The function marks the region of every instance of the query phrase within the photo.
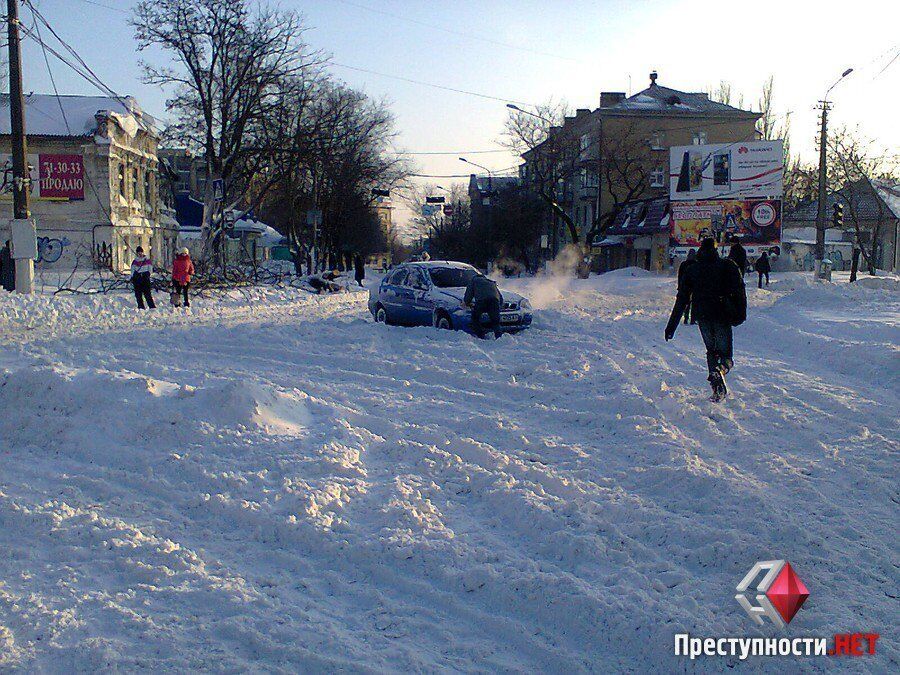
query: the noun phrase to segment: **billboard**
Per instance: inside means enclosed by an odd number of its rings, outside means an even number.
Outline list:
[[[783,196],[783,144],[781,140],[702,145],[678,146],[670,148],[670,200],[675,201],[690,201],[732,198],[779,198]]]
[[[737,236],[750,255],[757,255],[764,251],[770,252],[780,247],[782,218],[781,199],[719,199],[715,200],[672,201],[670,216],[671,223],[670,238],[673,254],[680,257],[686,255],[689,249],[699,247],[702,238],[711,236],[721,243]]]
[[[32,180],[30,194],[32,199],[55,201],[84,201],[85,177],[83,156],[74,154],[42,154],[28,154],[29,173]],[[8,154],[0,154],[0,170],[2,170],[2,182],[0,182],[0,199],[12,200],[13,180],[12,157]]]

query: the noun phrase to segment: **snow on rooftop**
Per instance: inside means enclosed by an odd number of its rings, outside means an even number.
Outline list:
[[[59,96],[44,94],[30,94],[25,97],[25,118],[27,135],[59,136],[92,136],[97,128],[96,114],[101,113],[115,116],[123,127],[131,133],[139,128],[156,131],[157,123],[153,117],[143,112],[135,99],[131,97],[120,99],[102,96]],[[1,95],[0,100],[0,134],[10,134],[9,95]]]

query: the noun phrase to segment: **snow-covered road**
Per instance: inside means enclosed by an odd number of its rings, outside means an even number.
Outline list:
[[[897,492],[900,285],[893,279],[868,279],[856,286],[812,284],[798,275],[751,294],[750,320],[736,332],[736,368],[728,383],[734,395],[722,406],[706,401],[705,362],[697,328],[683,325],[672,343],[661,339],[674,281],[625,271],[564,285],[535,279],[514,282],[539,308],[532,330],[494,342],[431,329],[399,329],[371,323],[362,293],[319,298],[291,290],[251,290],[199,301],[189,315],[170,308],[138,314],[126,296],[24,299],[0,293],[0,670],[172,670],[377,671],[389,670],[672,671],[690,667],[673,655],[673,634],[806,636],[858,631],[881,632],[877,655],[849,665],[882,673],[900,668],[896,631],[898,573]],[[787,558],[810,590],[810,598],[786,632],[753,626],[734,599],[734,588],[754,561]],[[824,670],[832,659],[791,660],[791,669]],[[706,658],[689,666],[722,671],[726,660]]]

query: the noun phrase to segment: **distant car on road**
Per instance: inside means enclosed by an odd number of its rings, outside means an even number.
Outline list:
[[[445,261],[425,261],[407,263],[397,266],[386,275],[379,285],[370,287],[368,307],[377,322],[391,324],[411,326],[433,326],[444,329],[459,330],[474,333],[471,323],[471,310],[463,304],[463,297],[469,281],[480,272],[473,267],[464,263]],[[501,328],[506,332],[517,332],[531,325],[533,317],[530,302],[519,294],[500,289],[503,299],[501,310]]]

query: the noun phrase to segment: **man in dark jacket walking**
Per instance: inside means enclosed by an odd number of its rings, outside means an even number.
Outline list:
[[[761,256],[756,260],[754,267],[758,275],[758,288],[762,289],[762,283],[763,275],[765,275],[766,283],[767,287],[769,284],[769,274],[771,270],[770,261],[766,252],[763,252]]]
[[[748,259],[746,251],[737,238],[734,238],[728,255],[728,259],[732,260],[739,268],[742,278],[746,274],[748,263]]]
[[[746,314],[746,295],[742,277],[736,264],[731,260],[719,258],[714,239],[708,238],[703,240],[695,262],[679,280],[676,300],[664,334],[667,341],[673,338],[685,308],[690,301],[692,308],[692,317],[698,324],[707,351],[708,379],[714,392],[710,400],[719,401],[726,395],[725,375],[733,365],[733,345],[732,326],[742,322]]]
[[[678,285],[681,286],[684,275],[687,271],[696,261],[697,251],[691,248],[686,258],[679,266],[677,275]],[[689,301],[684,310],[684,324],[695,323],[691,318],[691,307]]]
[[[502,296],[496,283],[486,277],[481,273],[472,278],[467,286],[464,297],[464,304],[471,307],[471,327],[478,337],[483,338],[487,335],[481,319],[483,314],[487,314],[489,318],[489,329],[493,331],[496,339],[502,334],[500,320],[500,312],[502,304]]]

